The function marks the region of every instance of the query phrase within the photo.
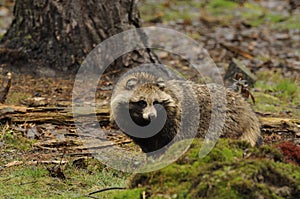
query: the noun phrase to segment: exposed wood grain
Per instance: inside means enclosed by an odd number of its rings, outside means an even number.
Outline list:
[[[67,124],[74,123],[73,113],[71,107],[36,107],[14,106],[10,106],[0,105],[0,120],[8,120],[15,123],[22,123],[26,122],[37,123],[42,123],[63,124]],[[96,108],[96,115],[99,121],[104,122],[109,122],[109,108],[105,107]],[[89,110],[84,108],[82,112],[76,114],[79,118],[87,119],[91,116],[95,114],[95,113],[86,111]]]

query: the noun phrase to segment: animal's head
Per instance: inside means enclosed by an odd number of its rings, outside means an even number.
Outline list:
[[[155,81],[155,77],[152,74],[143,72],[136,72],[127,74],[125,74],[117,83],[113,91],[113,92],[110,105],[111,107],[111,117],[110,119],[113,123],[116,118],[120,116],[119,108],[123,109],[124,108],[128,110],[128,105],[129,101],[133,94],[134,90],[138,85],[142,85],[146,83],[153,82]]]
[[[159,77],[155,82],[142,84],[136,84],[138,83],[137,79],[132,78],[127,81],[126,87],[133,90],[133,94],[129,100],[129,112],[134,122],[139,125],[142,126],[148,125],[151,121],[157,119],[161,119],[162,111],[167,111],[175,106],[175,100],[168,91],[166,87],[165,82]]]

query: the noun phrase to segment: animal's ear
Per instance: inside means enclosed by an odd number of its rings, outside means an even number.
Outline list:
[[[165,82],[162,78],[158,78],[157,81],[157,85],[160,89],[164,89],[165,87]]]
[[[135,87],[138,81],[136,78],[133,78],[129,79],[126,83],[126,89],[131,90]]]

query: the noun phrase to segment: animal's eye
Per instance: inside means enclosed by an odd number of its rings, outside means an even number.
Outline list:
[[[138,81],[136,80],[138,79],[133,78],[131,79],[129,79],[126,84],[126,88],[129,90],[132,90],[136,85]]]
[[[138,106],[142,108],[145,108],[147,106],[147,102],[143,100],[141,100],[137,102]]]
[[[158,112],[160,112],[163,108],[164,110],[163,103],[161,103],[156,100],[156,101],[153,102],[153,104]]]

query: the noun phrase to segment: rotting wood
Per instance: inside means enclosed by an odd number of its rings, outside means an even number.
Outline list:
[[[35,143],[33,146],[40,147],[45,147],[49,148],[53,147],[57,148],[64,147],[69,147],[78,146],[82,145],[82,142],[78,139],[51,139],[53,140],[49,140]]]
[[[72,126],[75,124],[71,107],[36,107],[16,106],[0,105],[0,122],[9,121],[15,124],[33,123],[38,124],[44,124],[65,125]],[[115,146],[116,145],[128,144],[132,141],[124,138],[119,138],[119,136],[123,137],[121,131],[117,134],[110,135],[111,131],[108,131],[106,135],[108,140],[97,137],[93,134],[88,134],[76,132],[73,137],[79,143],[71,146],[65,143],[60,145],[69,148],[73,148],[76,150],[89,150],[110,147],[112,146],[111,140]],[[296,136],[299,135],[300,129],[300,119],[265,117],[260,117],[260,120],[263,132],[272,133],[290,134],[291,133]],[[96,110],[96,114],[99,123],[109,124],[109,108],[106,106],[99,106]],[[55,151],[60,148],[59,143],[63,140],[57,140],[50,144],[46,145],[46,142],[42,143],[36,143],[36,148],[49,151]],[[95,114],[88,111],[80,111],[77,115],[81,121],[89,121],[90,117]],[[81,141],[92,139],[97,139],[98,141],[96,145],[85,145],[79,142],[78,135],[82,140]]]
[[[31,165],[46,164],[56,164],[58,165],[65,164],[69,163],[69,161],[59,160],[51,160],[47,161],[27,161],[29,162],[21,161],[14,161],[9,163],[3,166],[6,168],[14,167],[15,166],[19,166],[24,164],[27,165]]]
[[[260,120],[261,123],[263,128],[267,128],[278,129],[282,131],[285,131],[300,132],[300,119],[292,118],[277,118],[268,117],[264,117],[260,118]]]
[[[69,124],[74,123],[74,119],[72,109],[71,107],[36,107],[14,106],[10,106],[0,105],[0,120],[9,120],[14,123],[40,123],[63,124]],[[105,107],[96,108],[96,113],[98,121],[105,122],[109,122],[109,108]],[[85,111],[81,113],[76,113],[77,117],[84,119],[88,119],[91,116],[95,115],[93,112],[89,112]]]
[[[74,122],[72,107],[28,107],[24,106],[4,105],[0,105],[0,120],[8,119],[15,123],[22,123],[26,122],[31,123],[29,122],[36,123],[48,123],[69,124]],[[292,118],[284,118],[264,117],[260,117],[260,121],[262,124],[262,126],[267,126],[282,127],[285,125],[296,128],[300,128],[300,119]],[[110,109],[106,106],[103,106],[96,108],[96,114],[99,122],[108,122],[109,120]],[[83,109],[82,113],[77,113],[78,117],[82,117],[83,118],[91,116],[95,114],[95,113],[90,112]]]

